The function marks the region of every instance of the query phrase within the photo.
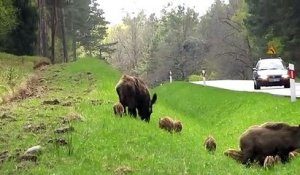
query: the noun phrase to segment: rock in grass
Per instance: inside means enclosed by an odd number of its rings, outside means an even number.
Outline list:
[[[28,149],[27,149],[23,155],[19,155],[18,151],[16,155],[17,157],[17,161],[20,162],[27,161],[36,162],[37,160],[37,156],[41,151],[42,147],[39,145],[37,145],[32,147]]]
[[[25,151],[24,155],[35,155],[41,152],[41,148],[43,148],[39,145],[35,146],[34,146],[30,148]]]

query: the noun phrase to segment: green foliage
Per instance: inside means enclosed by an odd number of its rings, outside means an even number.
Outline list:
[[[1,0],[0,3],[0,12],[1,10],[0,17],[0,44],[2,39],[3,41],[3,37],[5,37],[10,31],[14,29],[17,24],[16,14],[17,10],[13,5],[11,0]]]
[[[234,15],[231,18],[231,20],[237,24],[240,28],[239,34],[243,36],[244,37],[249,36],[248,31],[245,24],[245,20],[249,15],[248,11],[248,7],[245,1],[246,0],[243,0],[237,4],[232,4],[232,6],[236,5],[238,7],[236,7]]]
[[[299,53],[300,35],[300,31],[299,27],[300,23],[299,13],[300,9],[300,1],[274,1],[268,0],[264,1],[252,0],[246,0],[249,8],[249,15],[246,21],[247,27],[253,36],[256,37],[255,44],[260,47],[259,54],[262,55],[266,55],[267,46],[273,44],[279,55],[283,57],[286,61],[293,61],[297,63],[300,57]]]
[[[18,55],[33,55],[35,47],[36,37],[37,21],[38,19],[36,6],[32,3],[31,4],[31,0],[21,0],[23,1],[16,0],[12,0],[13,8],[18,9],[16,16],[17,25],[15,27],[4,40],[0,43],[3,47],[0,51],[11,53]]]
[[[193,74],[194,75],[190,75],[188,78],[188,80],[189,82],[194,81],[202,81],[203,77],[201,75],[197,75]]]
[[[1,10],[0,19],[0,51],[11,53],[18,55],[33,55],[38,50],[39,54],[43,48],[43,53],[46,57],[51,48],[48,48],[48,44],[50,43],[51,17],[54,1],[44,0],[46,3],[44,8],[41,4],[33,0],[0,0],[0,12]],[[73,1],[55,1],[59,7],[56,7],[57,19],[55,19],[56,23],[56,36],[55,40],[59,42],[61,41],[62,35],[60,23],[60,8],[64,8],[66,12],[65,15],[67,30],[68,30],[67,35],[71,37],[75,44],[75,51],[77,47],[76,44],[78,43],[85,48],[85,51],[89,51],[89,53],[99,55],[99,48],[106,34],[106,22],[103,16],[103,10],[99,8],[99,4],[94,0],[83,1],[81,0],[75,0]],[[55,55],[60,57],[62,49],[56,49]],[[42,21],[43,27],[37,23],[40,19]],[[36,37],[41,33],[43,33],[43,37]],[[39,25],[41,31],[36,32]],[[39,43],[43,43],[43,47],[39,48],[41,44]],[[61,46],[60,43],[55,45]]]
[[[206,51],[206,46],[202,39],[198,35],[199,16],[195,9],[189,8],[182,6],[178,6],[176,7],[167,7],[162,10],[162,16],[153,41],[153,45],[156,49],[153,55],[153,60],[151,60],[149,67],[155,69],[154,77],[162,81],[164,77],[156,77],[155,73],[159,72],[160,76],[161,74],[167,75],[170,70],[172,70],[173,78],[177,80],[182,80],[186,79],[189,75],[194,73],[198,68],[202,66],[203,56]]]
[[[86,1],[79,0],[75,0],[66,7],[67,11],[66,19],[67,23],[67,28],[71,34],[75,35],[76,42],[79,42],[81,47],[82,45],[88,54],[96,55],[99,56],[100,46],[106,35],[106,26],[108,23],[103,16],[104,12],[98,2],[94,0],[84,0]]]
[[[118,25],[112,26],[109,30],[108,35],[105,42],[110,43],[115,43],[113,49],[115,49],[113,54],[107,57],[108,62],[112,64],[124,72],[129,72],[135,74],[142,75],[146,73],[149,69],[149,63],[152,62],[151,57],[152,59],[154,47],[153,40],[158,24],[154,15],[147,17],[144,11],[141,11],[135,15],[137,16],[130,16],[128,13],[123,19],[123,23]]]
[[[212,71],[208,73],[207,81],[208,80],[215,80],[219,78],[217,77],[219,77],[217,72]]]
[[[4,70],[4,79],[11,89],[16,85],[16,82],[18,78],[18,75],[16,69],[13,67],[11,67],[6,70]]]
[[[205,15],[201,17],[201,20],[199,26],[200,29],[199,34],[202,40],[204,40],[208,48],[205,57],[205,65],[208,71],[211,71],[216,73],[214,78],[221,79],[251,79],[252,74],[253,54],[252,48],[253,46],[251,42],[252,38],[248,34],[244,21],[248,14],[246,5],[244,0],[232,0],[227,4],[219,0],[218,0],[213,3],[211,7]]]
[[[34,64],[40,61],[48,61],[48,59],[47,58],[39,57],[25,56],[21,56],[21,57],[9,54],[3,53],[0,52],[0,96],[9,91],[13,89],[15,85],[19,85],[27,76],[33,72],[33,68]]]
[[[6,93],[10,90],[9,87],[5,86],[1,84],[0,85],[0,95]],[[2,79],[2,78],[1,77],[1,79]]]
[[[161,10],[161,17],[157,18],[154,14],[148,16],[142,11],[133,15],[129,14],[124,18],[123,23],[110,28],[108,34],[107,41],[112,42],[118,42],[115,47],[116,51],[109,57],[107,57],[107,61],[124,72],[128,73],[136,74],[147,79],[151,84],[159,84],[167,80],[169,72],[172,71],[174,80],[185,80],[190,75],[194,74],[204,67],[208,70],[216,73],[213,78],[224,79],[246,79],[252,76],[252,68],[254,61],[254,54],[257,48],[253,49],[255,45],[252,37],[248,37],[248,32],[245,25],[244,20],[248,15],[248,11],[247,4],[243,1],[232,0],[227,4],[220,0],[216,0],[204,16],[200,17],[196,9],[188,8],[183,5],[178,6],[168,5]]]

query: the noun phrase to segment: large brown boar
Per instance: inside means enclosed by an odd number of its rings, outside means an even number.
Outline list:
[[[123,75],[120,80],[116,86],[116,90],[119,97],[119,100],[121,104],[122,104],[126,112],[126,106],[128,109],[128,113],[133,116],[136,117],[137,115],[137,111],[142,120],[144,120],[148,122],[150,121],[150,116],[152,112],[152,107],[154,103],[155,103],[157,99],[157,95],[155,93],[152,98],[151,100],[150,95],[147,85],[139,78],[127,75]]]
[[[283,123],[266,123],[259,126],[253,126],[244,132],[240,138],[240,147],[243,155],[242,162],[243,164],[250,163],[256,160],[262,165],[264,164],[264,161],[267,156],[274,156],[278,155],[283,163],[287,162],[289,159],[289,153],[294,150],[300,147],[300,126],[291,126],[287,124]]]

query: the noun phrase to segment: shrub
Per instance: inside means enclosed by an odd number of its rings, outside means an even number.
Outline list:
[[[202,79],[202,75],[198,75],[192,74],[194,75],[190,75],[188,78],[188,81],[191,81],[189,82],[194,81],[202,81],[203,77]]]

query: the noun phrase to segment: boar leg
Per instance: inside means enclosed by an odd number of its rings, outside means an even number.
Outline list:
[[[248,166],[250,166],[251,163],[253,163],[254,159],[253,151],[250,149],[246,150],[243,150],[242,152],[243,156],[242,160],[242,164],[244,164]]]
[[[128,112],[131,116],[136,117],[137,115],[136,109],[134,108],[128,108]]]
[[[278,155],[280,156],[282,164],[283,163],[287,163],[289,160],[289,152],[279,152]]]

